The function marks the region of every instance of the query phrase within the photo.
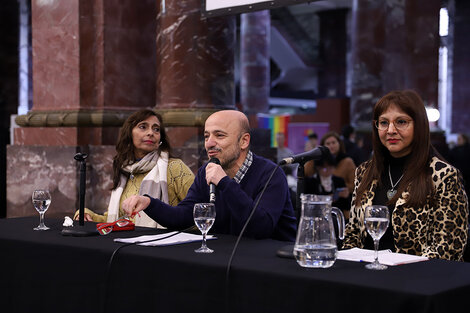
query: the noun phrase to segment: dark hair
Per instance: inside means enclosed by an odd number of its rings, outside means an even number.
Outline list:
[[[332,154],[330,153],[325,153],[321,159],[315,161],[314,166],[316,167],[320,167],[331,166],[335,167],[336,163],[334,158]]]
[[[353,134],[355,130],[353,129],[355,128],[350,125],[347,125],[342,128],[342,132],[343,138],[349,138],[351,134]]]
[[[426,201],[427,196],[432,195],[433,190],[429,165],[430,160],[433,155],[439,156],[432,147],[430,140],[430,135],[429,124],[424,104],[420,96],[413,90],[391,91],[381,98],[376,104],[373,109],[372,130],[372,138],[373,154],[371,160],[368,164],[363,179],[358,187],[356,194],[356,200],[355,204],[359,205],[361,199],[368,190],[373,180],[377,179],[380,183],[381,174],[384,172],[387,161],[390,157],[389,151],[381,142],[378,134],[378,130],[375,126],[375,122],[390,106],[394,105],[411,117],[413,121],[413,140],[411,144],[411,152],[408,157],[404,169],[404,176],[395,196],[390,200],[388,204],[396,202],[404,190],[409,186],[413,193],[413,197],[406,198],[406,205],[411,206],[418,206],[423,205]]]
[[[463,140],[464,142],[464,145],[469,143],[469,139],[468,136],[463,133],[459,133],[459,137],[460,135]]]
[[[149,117],[156,116],[160,123],[160,137],[161,143],[159,146],[159,152],[163,151],[168,152],[171,157],[172,155],[171,147],[166,132],[161,115],[153,110],[147,109],[143,109],[134,113],[127,118],[120,130],[119,137],[116,147],[116,151],[117,153],[113,159],[113,187],[110,189],[115,189],[119,185],[120,179],[120,175],[124,174],[121,169],[135,161],[133,138],[132,137],[132,131],[135,126]]]
[[[321,139],[320,145],[324,145],[326,140],[331,137],[335,137],[339,143],[340,147],[338,155],[339,154],[344,154],[345,152],[345,148],[344,143],[338,133],[334,131],[330,131],[323,135],[323,137]]]
[[[311,139],[318,139],[318,135],[314,132],[309,134],[308,133],[308,138]]]

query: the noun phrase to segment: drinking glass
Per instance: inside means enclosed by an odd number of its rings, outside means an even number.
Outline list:
[[[378,259],[378,255],[379,241],[388,228],[389,222],[389,212],[386,206],[377,205],[367,206],[365,212],[365,223],[367,231],[372,238],[374,242],[375,258],[374,262],[366,265],[365,267],[368,269],[377,270],[382,270],[387,269],[386,265],[379,263]]]
[[[196,225],[201,232],[203,236],[202,244],[200,248],[195,250],[195,252],[200,253],[211,253],[214,251],[206,246],[206,235],[212,226],[215,220],[216,214],[215,205],[212,203],[197,203],[194,205],[193,214],[194,220]]]
[[[48,190],[34,190],[32,194],[32,199],[33,205],[40,215],[40,222],[38,226],[32,229],[37,230],[46,230],[51,229],[45,225],[44,222],[44,215],[48,208],[51,202],[51,196]]]

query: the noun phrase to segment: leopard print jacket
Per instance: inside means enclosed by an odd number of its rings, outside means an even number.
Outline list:
[[[424,256],[431,258],[437,258],[462,261],[468,234],[468,200],[457,170],[450,165],[437,158],[433,157],[430,163],[433,185],[436,191],[434,203],[438,203],[438,207],[431,207],[429,200],[424,207],[415,208],[404,206],[405,200],[411,190],[405,190],[397,201],[392,214],[393,235],[396,252]],[[374,191],[377,185],[377,181],[373,181],[372,185],[361,201],[361,206],[352,206],[349,221],[345,230],[346,235],[343,244],[343,249],[356,247],[363,248],[367,233],[364,223],[364,208],[372,203],[374,196]],[[356,191],[370,161],[357,168],[355,178],[355,187],[351,203],[355,203]]]

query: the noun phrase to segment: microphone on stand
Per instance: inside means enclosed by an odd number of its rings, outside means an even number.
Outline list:
[[[61,233],[65,236],[75,236],[80,237],[87,236],[98,235],[95,224],[93,224],[93,228],[89,228],[85,226],[84,221],[84,205],[85,201],[86,181],[86,159],[88,155],[84,153],[78,152],[73,158],[79,162],[80,162],[80,176],[79,199],[79,223],[78,227],[68,227],[63,229]]]
[[[80,162],[80,176],[79,197],[79,226],[84,226],[84,209],[86,182],[86,162],[87,154],[79,153],[77,153],[74,157],[74,159]]]
[[[303,164],[308,161],[313,160],[319,160],[323,158],[327,155],[331,153],[330,152],[328,148],[323,146],[319,146],[309,151],[302,153],[286,158],[285,158],[279,162],[279,165],[283,165],[297,163]]]
[[[210,203],[215,203],[216,196],[215,191],[216,193],[216,186],[212,183],[209,184],[210,194]],[[214,163],[220,165],[220,163],[219,159],[214,157],[215,158],[211,158],[208,163]]]
[[[331,155],[330,151],[327,147],[321,146],[317,146],[317,147],[309,151],[298,154],[284,159],[279,162],[280,166],[289,164],[298,163],[299,165],[297,169],[297,185],[296,200],[295,207],[297,220],[301,219],[300,218],[301,207],[300,196],[304,192],[305,188],[304,184],[305,180],[304,173],[304,165],[307,161],[314,160],[320,160],[326,157]]]
[[[299,223],[301,212],[301,201],[300,197],[302,193],[304,193],[305,188],[304,165],[307,161],[314,160],[320,160],[331,154],[328,148],[323,146],[317,146],[317,147],[309,151],[302,153],[283,159],[278,165],[284,165],[289,164],[298,163],[299,165],[297,169],[297,188],[296,195],[295,212],[297,223]],[[294,258],[293,250],[295,245],[291,244],[283,247],[278,250],[276,254],[280,257],[289,258]]]

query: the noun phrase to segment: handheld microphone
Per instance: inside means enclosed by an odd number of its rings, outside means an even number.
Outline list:
[[[210,194],[210,203],[215,203],[216,196],[215,194],[216,190],[216,186],[212,183],[209,184]],[[214,163],[220,165],[220,163],[219,159],[214,157],[215,158],[211,158],[208,163]]]
[[[323,158],[327,155],[331,153],[330,152],[328,148],[323,146],[319,146],[309,151],[295,155],[291,157],[285,158],[281,161],[280,160],[279,165],[283,165],[295,163],[302,163],[302,164],[310,160],[319,160]]]

